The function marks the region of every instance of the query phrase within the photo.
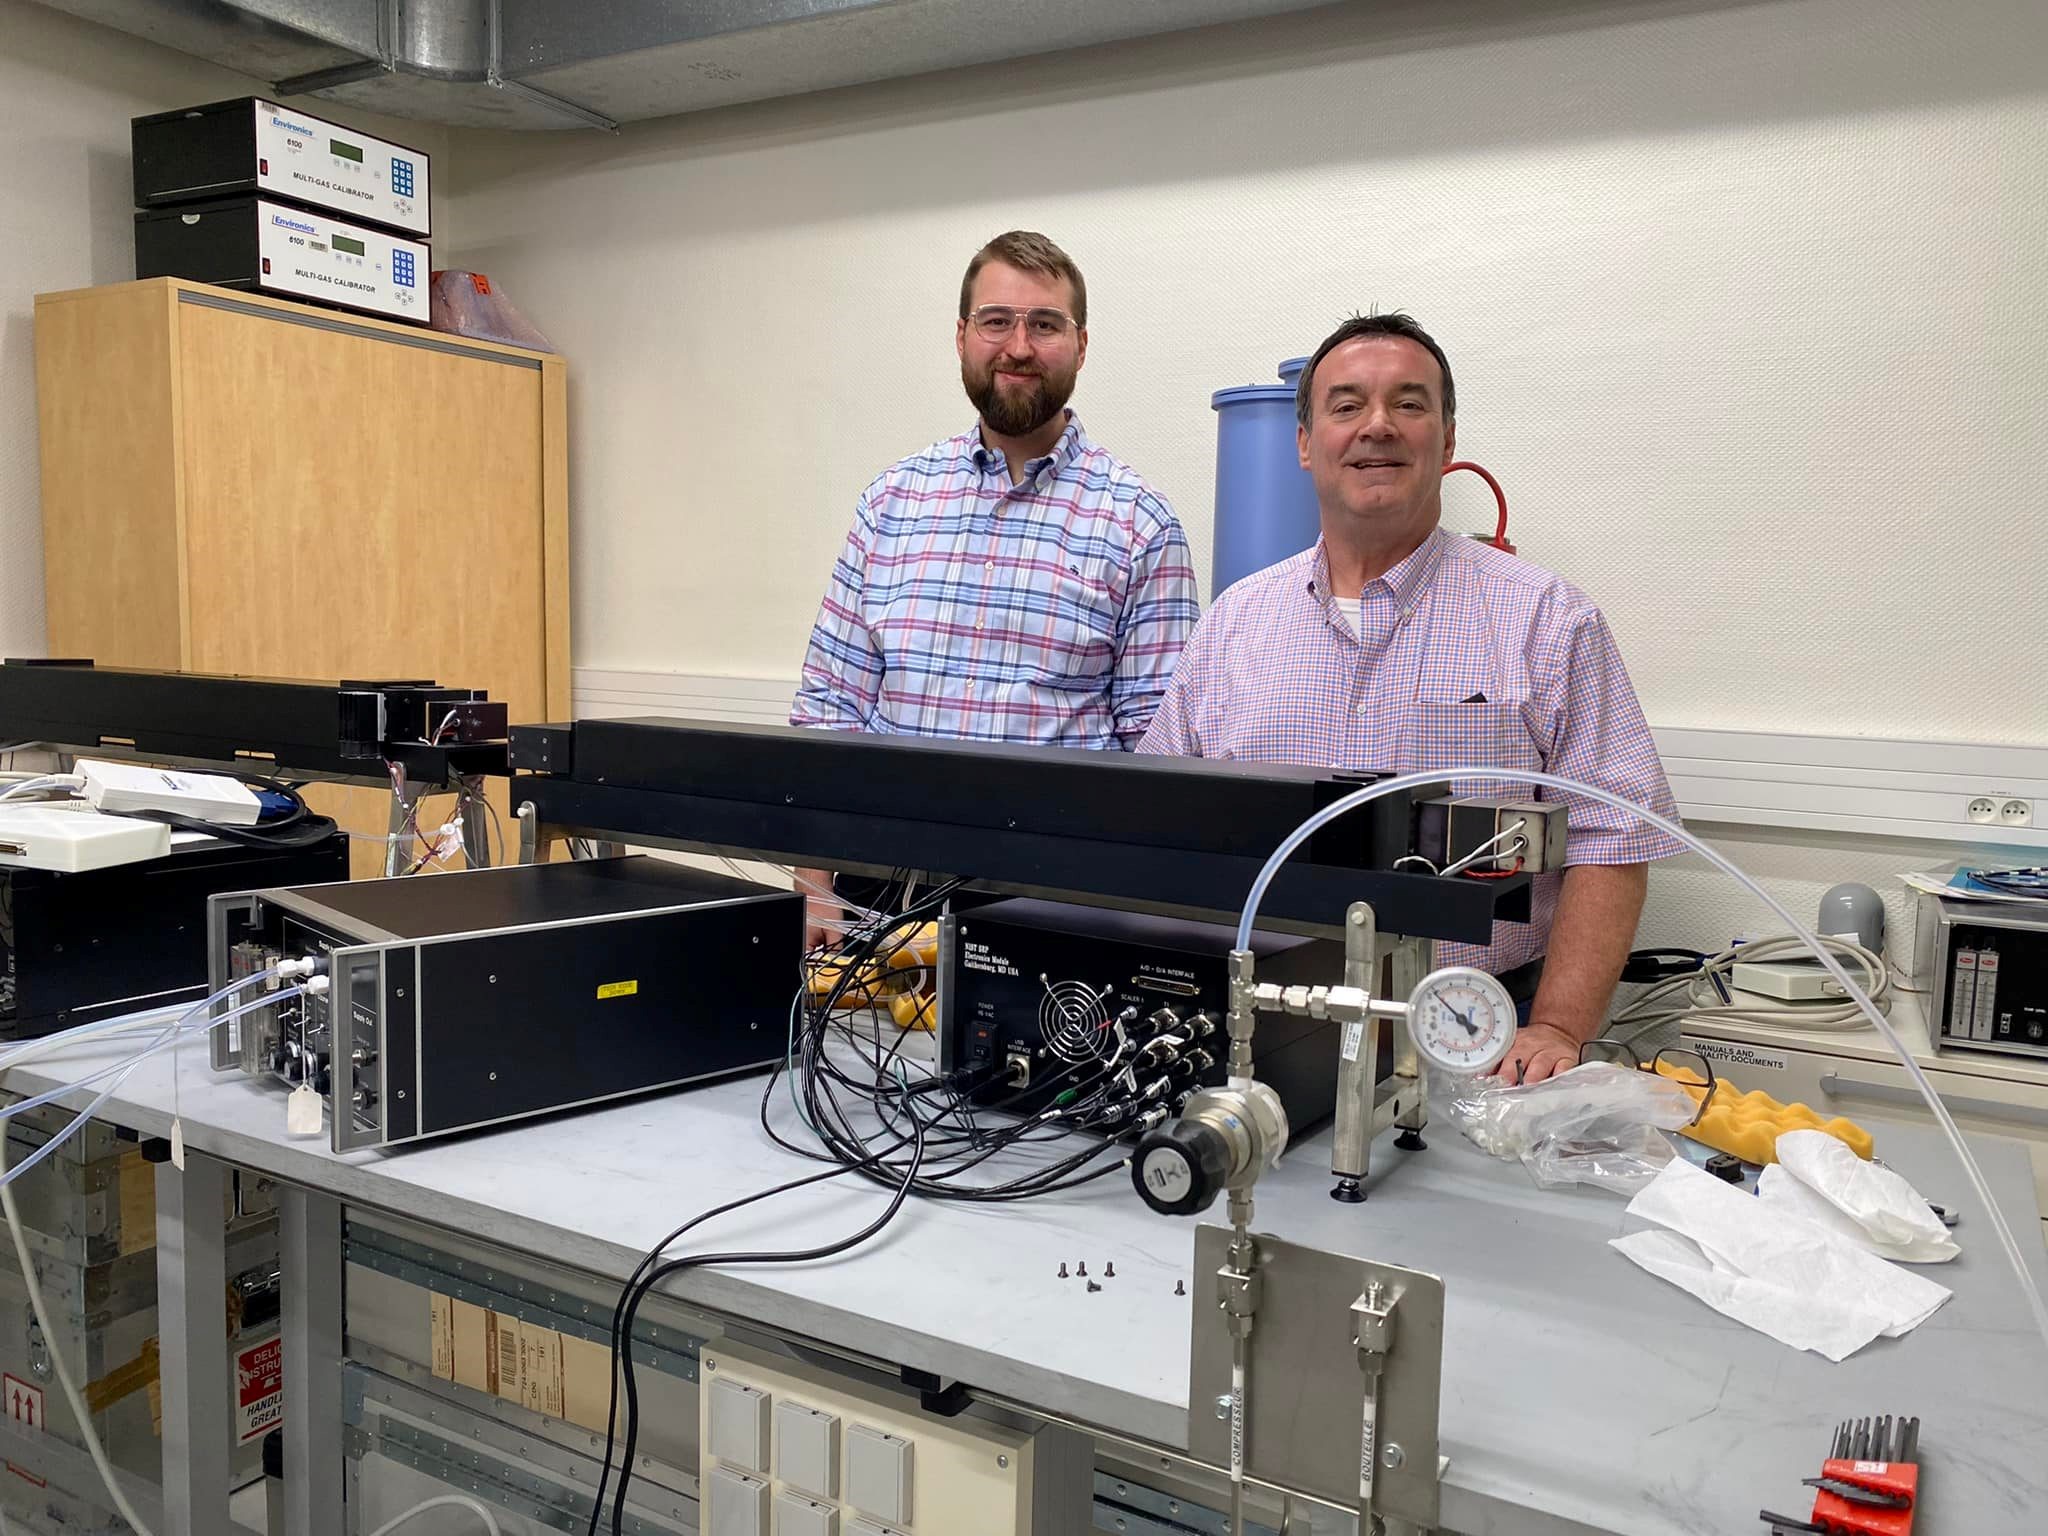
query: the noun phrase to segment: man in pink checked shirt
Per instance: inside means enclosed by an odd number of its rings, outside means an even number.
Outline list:
[[[1519,794],[1514,769],[1543,770],[1593,784],[1673,818],[1676,809],[1643,715],[1605,620],[1585,593],[1531,563],[1440,529],[1442,471],[1455,458],[1455,386],[1443,350],[1410,316],[1396,313],[1346,321],[1316,351],[1297,388],[1298,451],[1317,488],[1323,534],[1315,547],[1239,582],[1216,600],[1190,640],[1140,751],[1397,771],[1497,765],[1501,777],[1456,781],[1462,794]],[[1570,828],[1565,872],[1535,877],[1530,924],[1497,924],[1490,947],[1438,945],[1439,964],[1477,964],[1501,976],[1520,1003],[1523,1022],[1501,1072],[1533,1082],[1570,1067],[1601,1026],[1644,905],[1648,862],[1683,850],[1677,840],[1593,801],[1568,796]],[[1398,913],[1381,913],[1381,924],[1398,932]]]
[[[979,417],[973,427],[890,466],[865,489],[821,604],[789,720],[797,726],[1130,751],[1143,736],[1200,606],[1186,537],[1165,498],[1088,437],[1067,405],[1088,349],[1086,284],[1070,257],[1042,234],[1014,230],[989,242],[969,263],[961,288],[955,341],[963,386]],[[840,911],[814,889],[809,940],[820,943]],[[822,889],[830,875],[799,870],[809,886]]]

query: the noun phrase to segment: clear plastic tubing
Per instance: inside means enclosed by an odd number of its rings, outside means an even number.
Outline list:
[[[1340,815],[1386,795],[1462,779],[1509,779],[1517,783],[1532,783],[1583,797],[1636,816],[1648,824],[1675,837],[1755,895],[1800,940],[1859,1007],[1901,1063],[1950,1142],[2020,1284],[2043,1342],[2048,1345],[2048,1306],[2014,1234],[1944,1102],[1906,1046],[1861,986],[1803,923],[1730,860],[1673,821],[1603,789],[1576,780],[1536,771],[1480,765],[1404,774],[1362,787],[1309,817],[1276,848],[1254,880],[1237,929],[1236,948],[1247,950],[1260,904],[1275,873],[1307,838]],[[1382,922],[1391,931],[1398,931],[1398,920],[1383,913]]]

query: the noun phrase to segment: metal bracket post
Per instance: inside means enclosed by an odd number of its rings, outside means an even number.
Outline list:
[[[1217,1271],[1219,1304],[1230,1338],[1230,1512],[1229,1529],[1235,1533],[1245,1530],[1245,1479],[1249,1453],[1248,1410],[1249,1344],[1261,1291],[1257,1249],[1239,1220],[1228,1250],[1227,1263]],[[1242,1209],[1248,1220],[1250,1199],[1232,1190],[1230,1203],[1234,1220]]]
[[[1401,1127],[1396,1145],[1407,1151],[1425,1148],[1419,1132],[1427,1123],[1426,1095],[1418,1055],[1409,1031],[1397,1025],[1393,1033],[1394,1067],[1386,1083],[1380,1082],[1380,1015],[1399,1018],[1405,1007],[1396,1000],[1407,997],[1421,979],[1430,949],[1427,939],[1379,933],[1371,904],[1357,901],[1347,911],[1342,992],[1310,989],[1303,996],[1308,1013],[1343,1018],[1332,1154],[1333,1198],[1346,1203],[1364,1202],[1373,1140],[1388,1127]],[[1376,997],[1384,959],[1389,975],[1385,998]],[[1291,990],[1282,1001],[1288,1012],[1297,1011]]]
[[[1427,1093],[1419,1056],[1410,1030],[1397,1030],[1394,1077],[1400,1086],[1397,1090],[1411,1101],[1393,1122],[1401,1129],[1395,1145],[1402,1150],[1424,1150],[1427,1146],[1420,1133],[1428,1123]],[[1390,959],[1391,996],[1410,997],[1430,968],[1435,945],[1428,938],[1402,937],[1393,948]]]
[[[226,1316],[225,1214],[228,1194],[227,1169],[210,1157],[187,1153],[182,1171],[168,1161],[156,1166],[158,1304],[163,1422],[162,1451],[164,1536],[209,1536],[230,1529],[229,1500],[231,1418],[225,1409],[233,1399],[229,1373]]]
[[[284,1531],[272,1536],[343,1536],[343,1501],[342,1370],[344,1338],[342,1212],[337,1199],[289,1187],[280,1196],[280,1254],[283,1285],[281,1326],[284,1405]]]
[[[1355,1322],[1358,1366],[1363,1377],[1363,1404],[1359,1458],[1358,1518],[1360,1533],[1371,1533],[1374,1523],[1374,1485],[1380,1449],[1377,1420],[1382,1373],[1393,1342],[1393,1316],[1395,1303],[1383,1282],[1376,1278],[1369,1281],[1363,1294],[1354,1302],[1351,1309]],[[1405,1463],[1405,1449],[1390,1440],[1384,1453]]]
[[[385,878],[397,877],[403,865],[403,855],[410,852],[409,845],[400,843],[399,836],[411,823],[416,808],[426,791],[426,785],[410,785],[402,767],[395,770],[396,776],[392,794],[384,868]]]
[[[545,861],[546,855],[547,835],[534,804],[529,801],[520,804],[515,811],[519,837],[518,862],[523,866]]]
[[[463,776],[460,781],[463,791],[461,821],[465,857],[470,868],[484,868],[492,866],[493,858],[490,837],[490,811],[484,799],[485,788],[482,775]]]
[[[1367,1012],[1343,1025],[1331,1170],[1338,1179],[1331,1196],[1345,1203],[1358,1203],[1367,1198],[1361,1184],[1369,1169],[1370,1147],[1374,1129],[1377,1087],[1378,1021]],[[1375,912],[1368,902],[1353,902],[1346,913],[1343,985],[1359,992],[1368,1006],[1379,975],[1379,948]]]
[[[1230,1531],[1243,1533],[1248,1401],[1245,1388],[1250,1359],[1248,1343],[1261,1292],[1257,1250],[1248,1233],[1253,1211],[1252,1187],[1267,1160],[1255,1151],[1241,1177],[1230,1182],[1226,1210],[1233,1228],[1225,1265],[1218,1270],[1219,1306],[1225,1316],[1231,1341],[1230,1488]],[[1249,949],[1234,949],[1230,956],[1230,1006],[1226,1023],[1229,1041],[1228,1080],[1233,1087],[1249,1084],[1253,1072],[1251,1045],[1256,1023],[1255,955]]]

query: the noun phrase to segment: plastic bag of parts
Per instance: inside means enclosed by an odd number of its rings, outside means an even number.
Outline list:
[[[1608,1063],[1586,1063],[1538,1083],[1516,1086],[1491,1078],[1461,1083],[1447,1108],[1449,1118],[1481,1149],[1502,1159],[1519,1159],[1541,1187],[1552,1188],[1583,1184],[1629,1196],[1648,1184],[1676,1154],[1664,1132],[1686,1126],[1698,1109],[1690,1094],[1669,1078]]]
[[[532,326],[497,286],[484,274],[450,269],[434,271],[431,284],[431,328],[438,331],[550,353],[555,350],[542,333]]]

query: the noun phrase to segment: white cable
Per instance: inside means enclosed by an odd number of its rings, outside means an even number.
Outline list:
[[[62,1031],[17,1043],[0,1052],[0,1074],[4,1072],[15,1060],[24,1056],[39,1056],[50,1045],[60,1042],[69,1043],[158,1026],[173,1008],[160,1006],[130,1014],[70,1027]]]
[[[60,1339],[49,1318],[11,1185],[0,1181],[0,1210],[4,1215],[23,1274],[24,1284],[36,1322],[50,1346],[48,1353],[59,1384],[87,1450],[101,1476],[117,1514],[131,1527],[136,1536],[153,1536],[122,1489],[92,1420],[91,1412],[71,1374]],[[6,1136],[0,1132],[0,1172],[5,1172],[7,1155]]]
[[[833,903],[855,914],[857,920],[848,926],[858,926],[870,922],[885,921],[889,915],[845,898],[834,890],[807,879],[792,870],[781,870],[801,889],[808,894]],[[750,878],[730,860],[726,860],[728,866],[739,878]]]
[[[500,1528],[490,1510],[478,1500],[462,1494],[448,1494],[428,1499],[392,1519],[371,1532],[369,1536],[387,1536],[420,1514],[437,1507],[462,1506],[480,1518],[489,1536],[501,1536]]]
[[[92,1421],[91,1412],[69,1370],[63,1351],[54,1344],[59,1337],[50,1321],[12,1189],[13,1180],[85,1124],[120,1087],[139,1062],[140,1057],[126,1062],[115,1080],[104,1088],[64,1132],[53,1138],[22,1164],[8,1169],[6,1135],[0,1131],[0,1212],[4,1212],[35,1319],[45,1338],[53,1341],[49,1356],[67,1404],[115,1508],[137,1536],[151,1536],[151,1532],[132,1507],[118,1481]],[[187,1030],[178,1043],[204,1029]]]
[[[54,774],[41,776],[15,783],[0,792],[0,800],[5,800],[35,792],[60,789],[75,792],[83,789],[85,780],[81,774]]]
[[[1656,982],[1613,1014],[1609,1036],[1627,1042],[1667,1024],[1729,1023],[1776,1029],[1835,1031],[1862,1030],[1869,1026],[1860,1006],[1846,995],[1837,1001],[1777,1002],[1762,998],[1752,1002],[1725,1001],[1715,981],[1732,973],[1735,964],[1766,960],[1789,954],[1806,955],[1806,946],[1794,935],[1784,934],[1734,946],[1706,960],[1699,969]],[[1893,980],[1884,957],[1848,940],[1822,935],[1820,943],[1861,969],[1871,1001],[1887,1009]]]
[[[1514,840],[1512,848],[1508,852],[1522,854],[1528,847],[1527,839],[1518,835],[1527,825],[1526,818],[1521,818],[1479,845],[1462,858],[1435,872],[1446,878],[1464,872],[1484,858],[1499,844],[1510,839]]]
[[[129,1056],[43,1093],[0,1108],[1,1121],[49,1104],[65,1095],[119,1072],[124,1073],[152,1056],[222,1024],[305,993],[308,988],[296,987],[265,995],[262,999],[240,1005],[221,1016],[190,1023],[180,1021],[166,1027],[155,1041]],[[10,1183],[61,1143],[61,1136],[37,1149],[28,1160],[0,1176],[0,1180]]]
[[[50,1358],[62,1392],[88,1452],[102,1478],[117,1514],[129,1524],[136,1536],[151,1536],[150,1530],[135,1511],[120,1486],[83,1397],[71,1375],[48,1314],[11,1185],[15,1171],[7,1168],[6,1128],[0,1126],[0,1212],[4,1214],[33,1313],[45,1339],[52,1341]],[[91,1038],[137,1028],[170,1010],[155,1009],[98,1021],[25,1043],[0,1056],[0,1070]],[[265,971],[237,979],[186,1011],[175,1023],[180,1028],[222,998],[244,986],[268,979]],[[95,1110],[125,1079],[125,1071],[92,1103]],[[39,1156],[68,1137],[69,1131],[37,1150]],[[89,1119],[90,1110],[74,1122],[73,1130]]]
[[[772,871],[790,880],[793,886],[821,899],[833,902],[855,913],[861,919],[867,921],[882,920],[886,915],[876,910],[848,900],[835,891],[806,878],[794,868],[766,861],[758,861],[761,867]],[[720,855],[719,860],[735,877],[752,882],[755,878],[727,856]],[[813,917],[812,922],[831,921],[840,926],[860,926],[857,922],[839,923],[835,920],[825,920]]]
[[[2016,1276],[2044,1343],[2048,1343],[2048,1303],[2029,1268],[2027,1259],[1945,1102],[1884,1014],[1819,938],[1763,887],[1720,852],[1668,818],[1602,788],[1561,776],[1532,770],[1463,766],[1404,774],[1370,784],[1339,799],[1303,821],[1272,853],[1254,880],[1236,933],[1236,948],[1248,951],[1259,905],[1275,874],[1307,838],[1337,816],[1389,794],[1463,778],[1499,778],[1505,771],[1515,782],[1541,785],[1583,797],[1631,815],[1679,840],[1758,897],[1854,1000],[1902,1064],[1952,1146]]]
[[[808,880],[787,864],[773,864],[760,859],[760,867],[774,871],[799,891],[823,901],[830,901],[853,912],[852,918],[823,918],[815,913],[807,913],[807,919],[821,928],[861,928],[872,922],[885,922],[890,914],[847,899],[830,887]],[[734,878],[758,886],[756,879],[724,854],[719,854],[719,860]]]
[[[19,1060],[39,1058],[57,1045],[143,1028],[163,1021],[169,1014],[180,1013],[182,1019],[189,1020],[236,991],[255,983],[266,981],[280,973],[275,967],[237,978],[224,987],[191,1005],[157,1005],[125,1014],[90,1022],[16,1044],[0,1052],[0,1074]]]

